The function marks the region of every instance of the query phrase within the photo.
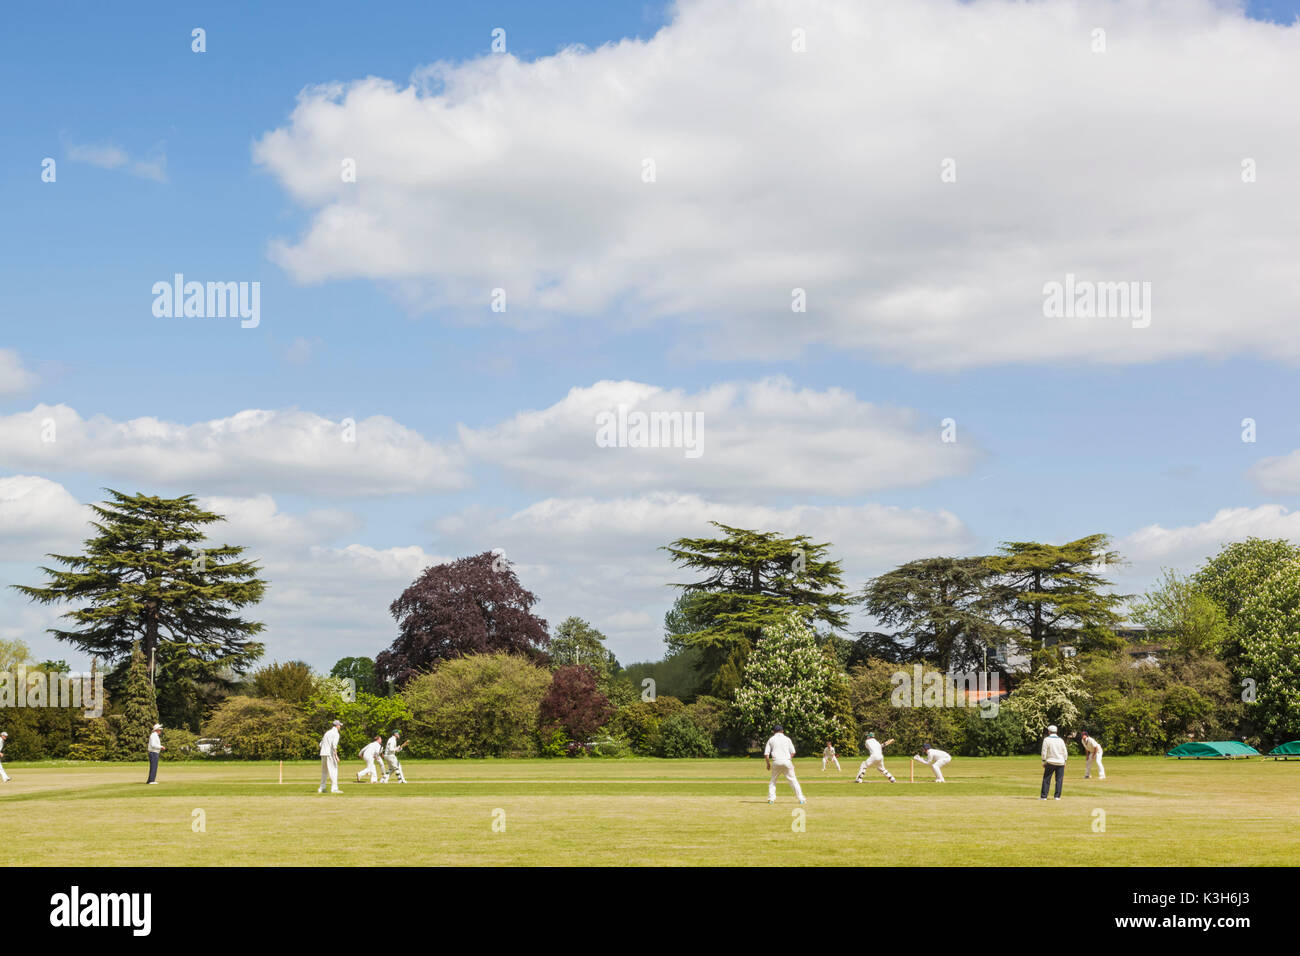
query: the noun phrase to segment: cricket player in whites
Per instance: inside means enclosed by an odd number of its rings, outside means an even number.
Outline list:
[[[792,758],[796,754],[793,742],[784,734],[782,725],[776,724],[773,735],[767,742],[764,753],[766,766],[770,770],[769,793],[768,804],[774,804],[776,796],[776,783],[779,774],[783,773],[791,785],[800,804],[804,804],[805,800],[795,774]]]
[[[887,740],[882,744],[876,739],[874,733],[867,733],[864,743],[869,755],[860,766],[855,783],[862,783],[864,774],[869,767],[874,766],[892,783],[897,783],[896,779],[887,770],[883,761],[883,748],[895,742],[892,738]]]
[[[838,761],[836,752],[832,743],[829,740],[823,753],[822,766],[823,773],[826,769],[828,760],[835,764],[837,771],[841,771],[841,767]]]
[[[339,761],[337,749],[339,741],[339,732],[342,722],[336,719],[322,737],[320,744],[321,768],[321,782],[317,793],[323,793],[327,779],[331,786],[331,793],[341,793],[338,784],[338,773]]]
[[[9,775],[4,771],[2,763],[0,766],[0,782],[8,782],[10,779]],[[0,751],[1,753],[8,736],[7,732],[0,732]]]
[[[357,774],[357,783],[363,782],[363,777],[369,776],[372,784],[377,783],[380,772],[380,755],[382,748],[382,735],[376,734],[371,742],[364,746],[358,754],[365,766]]]
[[[399,744],[400,731],[394,731],[385,744],[384,756],[385,768],[381,783],[387,783],[391,774],[395,771],[399,783],[406,783],[398,755],[401,750],[405,747],[406,743]]]
[[[1100,780],[1105,780],[1106,776],[1102,760],[1104,751],[1102,747],[1098,741],[1085,732],[1081,732],[1080,737],[1081,744],[1087,756],[1085,767],[1084,779],[1089,779],[1092,767],[1095,762]]]
[[[933,771],[936,783],[946,782],[942,773],[942,767],[951,761],[951,757],[947,752],[930,747],[927,743],[922,746],[922,755],[914,756],[910,759],[930,765]]]

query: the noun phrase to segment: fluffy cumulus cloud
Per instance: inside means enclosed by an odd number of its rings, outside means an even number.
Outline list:
[[[493,317],[488,298],[496,287],[507,292],[507,321],[680,321],[692,348],[727,356],[784,357],[815,342],[924,368],[1067,359],[1112,363],[1231,353],[1300,359],[1292,308],[1300,288],[1292,241],[1300,225],[1300,180],[1285,171],[1300,148],[1300,125],[1279,122],[1278,90],[1300,86],[1300,29],[1246,20],[1237,4],[1198,0],[1050,0],[1030,4],[988,0],[756,0],[681,0],[670,23],[649,39],[567,50],[528,63],[503,54],[421,68],[405,85],[371,77],[307,89],[287,122],[258,140],[254,156],[310,214],[303,233],[274,243],[272,257],[300,281],[368,277],[390,283],[423,304]],[[1150,282],[1149,316],[1046,318],[1045,286],[1069,275],[1084,283]],[[341,183],[340,162],[355,160],[358,183]],[[806,292],[807,312],[791,311],[795,288]]]
[[[844,389],[799,389],[784,378],[749,383],[716,385],[694,394],[631,381],[606,381],[571,390],[562,400],[542,410],[524,411],[493,427],[477,430],[461,427],[459,437],[469,457],[501,466],[525,484],[569,491],[630,491],[668,488],[742,498],[751,492],[854,495],[967,473],[980,453],[971,442],[943,442],[940,421],[925,421],[914,411],[865,403]]]
[[[1191,572],[1227,544],[1251,537],[1284,538],[1300,543],[1300,511],[1292,511],[1281,505],[1269,504],[1252,507],[1235,507],[1218,510],[1209,520],[1195,524],[1171,527],[1155,524],[1143,527],[1117,540],[1114,546],[1129,564],[1117,570],[1116,580],[1123,585],[1132,582],[1143,588],[1154,581],[1162,568],[1172,568],[1184,573]]]
[[[0,478],[0,561],[21,561],[40,564],[47,553],[73,551],[88,534],[88,522],[94,516],[89,508],[82,504],[60,484],[38,476],[15,475]]]
[[[717,532],[708,522],[810,536],[815,542],[831,541],[833,555],[843,561],[846,587],[856,591],[867,577],[922,554],[961,554],[976,548],[975,540],[962,521],[950,512],[899,508],[880,505],[774,507],[723,502],[694,494],[655,492],[613,499],[549,498],[509,514],[470,509],[437,521],[440,550],[469,554],[499,548],[514,565],[523,583],[542,598],[541,611],[552,625],[573,613],[585,617],[608,635],[621,660],[656,659],[661,655],[662,617],[678,593],[667,584],[694,579],[690,573],[675,567],[661,547],[679,536],[709,536]]]
[[[24,368],[17,353],[11,349],[0,349],[0,398],[19,394],[28,390],[36,384],[37,380],[35,375]]]
[[[351,424],[299,410],[244,410],[227,418],[184,424],[148,417],[117,421],[101,415],[83,419],[73,408],[41,405],[27,412],[0,417],[0,458],[8,467],[47,471],[85,471],[107,478],[125,478],[163,485],[199,483],[205,491],[241,494],[282,491],[345,497],[448,491],[464,487],[467,481],[456,450],[426,441],[420,434],[385,416],[374,416]]]

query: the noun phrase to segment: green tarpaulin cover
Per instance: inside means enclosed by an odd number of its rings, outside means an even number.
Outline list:
[[[1248,745],[1235,741],[1208,741],[1206,742],[1190,742],[1182,744],[1168,752],[1167,756],[1182,757],[1229,757],[1259,755],[1258,751]]]
[[[1269,756],[1300,756],[1300,740],[1284,743],[1279,745],[1269,752]]]

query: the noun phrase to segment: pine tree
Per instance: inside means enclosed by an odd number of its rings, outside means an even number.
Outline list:
[[[151,683],[175,681],[226,681],[226,675],[241,673],[262,654],[263,646],[251,639],[263,630],[263,624],[238,617],[237,611],[261,601],[265,588],[255,563],[241,559],[241,546],[207,546],[203,528],[224,518],[196,507],[193,496],[168,499],[140,494],[128,495],[107,488],[111,500],[91,507],[98,519],[91,524],[99,533],[86,541],[83,555],[50,555],[66,569],[41,568],[52,579],[46,587],[13,586],[33,600],[41,604],[68,603],[81,605],[63,614],[78,626],[74,629],[49,629],[56,638],[115,664],[130,655],[137,641],[145,658]]]
[[[773,726],[779,722],[800,749],[810,753],[828,741],[847,741],[853,729],[847,725],[844,710],[848,700],[847,677],[823,647],[803,616],[791,612],[780,622],[764,629],[763,635],[748,656],[742,686],[736,691],[734,699],[740,729],[752,739],[761,739],[770,734]]]
[[[814,544],[807,535],[784,537],[772,532],[760,532],[711,523],[726,534],[720,538],[680,538],[665,547],[676,564],[706,573],[704,580],[676,584],[689,599],[678,603],[676,617],[665,619],[670,628],[670,644],[703,648],[702,668],[714,696],[729,696],[730,686],[764,628],[780,624],[792,610],[836,628],[846,627],[849,596],[842,588],[840,563],[827,558],[829,543]],[[695,626],[695,631],[672,633],[673,627]]]
[[[1082,645],[1081,649],[1114,648],[1119,643],[1112,629],[1122,620],[1116,610],[1130,595],[1105,594],[1099,589],[1110,584],[1099,572],[1100,566],[1120,564],[1119,553],[1108,550],[1109,536],[1095,534],[1059,546],[1034,542],[1007,542],[1002,545],[1000,554],[988,559],[988,565],[999,577],[990,589],[989,602],[1001,614],[1001,625],[1015,627],[1028,638],[1031,650],[1039,651],[1064,638]]]
[[[890,642],[906,641],[905,652],[908,660],[921,660],[954,670],[983,664],[984,649],[1015,639],[1016,632],[998,626],[992,619],[991,587],[996,576],[985,557],[958,558],[937,557],[911,561],[868,582],[863,599],[864,609],[880,624],[900,628]]]

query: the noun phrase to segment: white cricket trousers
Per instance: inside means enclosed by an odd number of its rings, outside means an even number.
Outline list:
[[[329,755],[323,755],[321,758],[321,777],[320,788],[323,789],[328,781],[332,790],[338,790],[338,763],[337,759]]]
[[[825,771],[828,760],[832,761],[836,767],[837,771],[842,769],[836,756],[832,756],[828,757],[823,757],[822,770]]]
[[[773,760],[771,766],[771,772],[769,786],[769,800],[775,800],[778,775],[783,774],[791,785],[798,800],[804,800],[803,795],[792,763],[788,761],[779,761]]]
[[[938,759],[931,765],[936,781],[941,782],[945,782],[942,772],[942,767],[951,762],[951,757]]]
[[[363,770],[359,771],[358,776],[360,778],[370,777],[370,782],[374,783],[378,782],[378,778],[380,774],[379,764],[377,758],[376,760],[366,764]]]
[[[1092,766],[1095,763],[1098,773],[1100,779],[1105,779],[1105,772],[1102,760],[1103,754],[1103,749],[1099,749],[1089,753],[1086,760],[1084,779],[1089,778]]]
[[[884,766],[884,760],[883,755],[878,757],[874,756],[870,756],[861,763],[858,773],[859,780],[863,776],[868,768],[874,766],[878,769],[881,774],[892,780],[894,779]]]
[[[2,765],[0,765],[0,782],[6,782],[10,779],[8,774],[4,770]]]
[[[396,753],[385,754],[386,767],[384,769],[382,782],[387,782],[391,774],[396,773],[399,781],[406,782]]]

